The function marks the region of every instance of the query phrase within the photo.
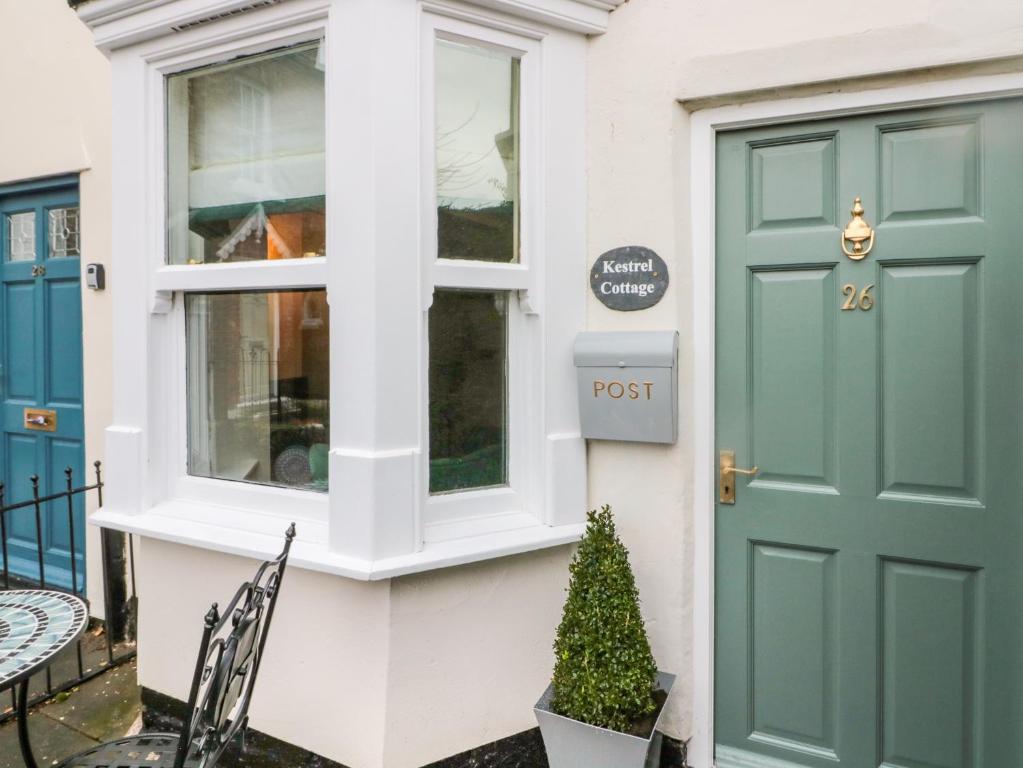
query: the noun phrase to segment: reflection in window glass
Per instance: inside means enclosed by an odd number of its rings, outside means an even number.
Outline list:
[[[438,211],[438,257],[504,262],[517,262],[519,253],[519,95],[520,61],[512,55],[481,47],[438,39],[435,60],[436,84],[436,191]]]
[[[36,259],[35,241],[36,237],[35,224],[35,212],[29,212],[11,214],[7,216],[7,257],[9,261],[31,261]]]
[[[63,208],[51,209],[48,213],[48,234],[49,254],[50,258],[76,257],[80,255],[79,207],[73,207]]]
[[[507,458],[507,297],[505,293],[454,291],[437,291],[429,315],[429,391],[430,493],[506,485],[508,481]]]
[[[192,475],[325,491],[328,487],[327,462],[329,423],[329,378],[328,311],[325,290],[306,291],[200,294],[186,295],[189,471]]]
[[[324,72],[317,45],[309,45],[267,55],[246,58],[225,65],[172,75],[167,80],[168,118],[168,181],[169,249],[171,263],[212,263],[325,256],[325,125]]]

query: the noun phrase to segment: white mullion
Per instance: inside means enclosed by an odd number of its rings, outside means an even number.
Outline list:
[[[143,348],[138,351],[139,359],[147,360],[151,378],[144,392],[147,402],[148,447],[149,471],[139,509],[148,508],[170,496],[185,443],[179,442],[178,419],[181,414],[177,406],[183,406],[184,364],[184,339],[178,335],[180,311],[153,289],[153,275],[163,265],[169,238],[166,215],[168,195],[166,160],[169,146],[166,119],[168,94],[162,73],[146,66],[144,102],[148,107],[145,117],[148,140],[140,196],[144,206],[143,232],[138,235],[146,245],[146,262],[149,284],[147,330]]]
[[[530,421],[530,382],[536,383],[536,379],[530,375],[531,347],[525,316],[516,296],[508,296],[506,357],[507,459],[508,485],[515,493],[519,511],[537,511],[531,508],[529,490],[531,484],[528,457],[534,446],[534,435],[529,427]]]
[[[188,366],[187,319],[183,300],[178,300],[165,321],[172,324],[172,359],[181,360],[185,364],[175,366],[174,376],[167,378],[170,385],[169,402],[173,407],[167,409],[165,433],[173,437],[168,443],[171,448],[171,455],[164,458],[169,471],[168,486],[165,490],[167,499],[176,495],[178,481],[189,474],[189,443],[188,380],[189,370]],[[202,418],[208,418],[207,403],[203,402]],[[205,358],[208,351],[204,348],[200,356]],[[201,342],[205,348],[206,337]]]
[[[417,2],[352,0],[331,5],[328,35],[328,233],[333,251],[346,257],[329,261],[332,347],[342,353],[331,358],[332,432],[329,548],[333,553],[365,560],[410,554],[417,549],[416,490],[420,450],[421,396],[415,364],[421,349],[422,262],[418,261],[420,184],[417,171],[422,167],[416,129],[419,118],[419,54],[420,10]]]

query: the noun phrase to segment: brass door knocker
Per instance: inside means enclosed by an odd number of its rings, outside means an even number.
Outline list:
[[[874,243],[875,233],[863,217],[864,210],[860,197],[856,197],[851,212],[852,218],[841,235],[841,244],[842,250],[846,256],[855,261],[863,260],[871,251]],[[853,246],[851,251],[847,248],[846,241],[852,242]]]

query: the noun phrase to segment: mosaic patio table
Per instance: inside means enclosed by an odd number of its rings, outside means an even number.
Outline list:
[[[88,610],[83,600],[70,594],[45,590],[0,590],[0,691],[19,685],[17,700],[18,736],[23,758],[27,768],[38,768],[31,751],[27,724],[30,677],[45,668],[59,653],[74,643],[85,630],[88,620]]]

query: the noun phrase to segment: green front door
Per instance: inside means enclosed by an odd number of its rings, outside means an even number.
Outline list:
[[[1023,219],[1023,101],[1005,101],[815,122],[721,134],[717,143],[716,436],[718,450],[734,449],[738,468],[759,467],[756,477],[733,477],[737,501],[716,507],[716,761],[719,768],[818,766],[861,768],[1012,768],[1023,765]],[[843,255],[840,239],[857,196],[876,234],[870,254],[858,261]]]

